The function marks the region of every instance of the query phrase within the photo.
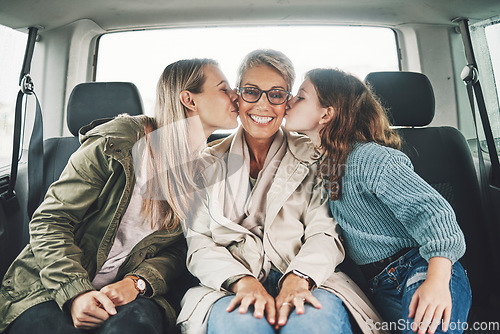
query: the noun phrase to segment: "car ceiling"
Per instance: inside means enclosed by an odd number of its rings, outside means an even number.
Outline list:
[[[136,28],[174,26],[227,25],[256,24],[286,24],[319,23],[382,25],[394,26],[415,23],[452,25],[451,20],[457,17],[468,17],[472,22],[487,19],[500,14],[500,1],[496,0],[315,0],[231,0],[83,0],[0,0],[0,23],[18,30],[23,30],[30,26],[38,26],[46,30],[54,29],[81,19],[90,19],[107,31]]]

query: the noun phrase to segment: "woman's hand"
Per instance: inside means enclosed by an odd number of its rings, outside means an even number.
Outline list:
[[[268,321],[271,325],[275,324],[276,311],[274,298],[270,296],[260,282],[255,278],[251,276],[245,276],[232,285],[230,288],[236,295],[229,304],[226,310],[227,312],[231,312],[239,304],[238,312],[242,314],[246,313],[250,305],[254,304],[254,318],[262,318],[266,312]]]
[[[139,293],[140,292],[136,289],[134,281],[129,277],[125,277],[125,278],[117,282],[103,287],[100,291],[106,295],[114,304],[116,306],[121,306],[127,304],[136,299]]]
[[[92,329],[98,327],[112,315],[116,314],[115,304],[104,294],[98,291],[91,291],[82,294],[75,298],[71,305],[71,315],[75,328],[84,329]]]
[[[309,282],[305,279],[298,276],[292,273],[290,273],[285,277],[279,294],[276,299],[278,318],[275,328],[278,329],[286,324],[289,315],[292,309],[296,309],[297,314],[303,314],[305,310],[304,304],[307,302],[311,304],[316,308],[320,309],[322,307],[318,300],[313,296],[309,289]]]
[[[442,319],[442,330],[447,331],[451,317],[452,305],[451,294],[449,288],[449,283],[451,276],[451,260],[441,257],[432,257],[429,262],[427,277],[420,287],[415,292],[409,305],[409,317],[414,319],[412,326],[413,331],[422,334],[426,333],[433,334],[436,330]]]

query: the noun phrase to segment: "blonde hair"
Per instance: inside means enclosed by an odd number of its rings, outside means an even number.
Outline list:
[[[160,77],[157,86],[154,124],[150,124],[146,130],[147,156],[146,163],[146,174],[150,180],[146,185],[146,190],[143,205],[143,211],[150,220],[152,225],[158,224],[159,229],[174,229],[186,216],[189,206],[190,199],[196,186],[195,177],[195,163],[190,162],[193,158],[188,145],[189,139],[187,116],[187,111],[180,100],[180,93],[185,90],[195,93],[201,93],[206,78],[203,69],[208,65],[218,66],[216,61],[209,59],[190,59],[178,61],[167,66]],[[150,135],[154,129],[154,136]]]
[[[286,55],[279,51],[270,49],[259,49],[249,53],[244,59],[239,68],[237,79],[238,87],[240,87],[243,75],[251,68],[261,65],[269,66],[275,70],[283,77],[287,84],[287,90],[290,91],[295,80],[295,72],[293,64],[289,58]]]

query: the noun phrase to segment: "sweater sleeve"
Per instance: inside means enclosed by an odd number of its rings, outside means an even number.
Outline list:
[[[455,214],[451,206],[440,194],[418,175],[414,172],[413,167],[408,157],[400,152],[386,156],[377,176],[373,183],[375,194],[394,214],[414,239],[421,245],[420,253],[428,262],[431,257],[444,257],[450,259],[454,264],[465,252],[465,238],[456,220]]]

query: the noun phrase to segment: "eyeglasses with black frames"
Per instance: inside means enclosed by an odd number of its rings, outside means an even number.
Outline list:
[[[236,89],[237,91],[244,101],[250,103],[255,103],[259,101],[263,93],[265,93],[270,104],[275,105],[280,105],[286,102],[291,95],[291,92],[286,91],[282,89],[272,89],[265,91],[266,90],[261,90],[255,87],[241,87]]]

